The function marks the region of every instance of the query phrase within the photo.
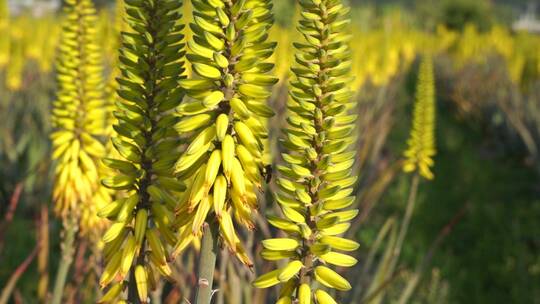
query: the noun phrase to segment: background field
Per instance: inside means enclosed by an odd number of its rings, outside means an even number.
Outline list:
[[[426,52],[434,54],[437,104],[435,179],[421,183],[416,207],[396,276],[378,279],[383,285],[381,303],[394,303],[412,279],[421,274],[421,281],[410,303],[540,303],[540,34],[512,28],[528,9],[532,16],[538,12],[525,1],[421,1],[351,1],[353,64],[355,98],[358,102],[358,167],[360,178],[357,186],[358,206],[362,211],[348,234],[362,244],[358,252],[359,265],[345,272],[355,287],[343,303],[359,303],[376,277],[388,238],[384,237],[379,247],[374,246],[383,226],[402,219],[411,178],[400,171],[399,166],[409,133],[419,57]],[[62,224],[51,212],[52,165],[50,158],[50,109],[55,96],[54,62],[60,15],[54,4],[11,1],[11,13],[1,6],[6,0],[0,0],[0,288],[6,287],[18,267],[29,255],[32,260],[14,287],[11,303],[38,303],[50,288],[58,266]],[[276,22],[270,37],[279,44],[274,60],[276,64],[274,73],[282,79],[269,102],[278,115],[271,119],[274,160],[279,163],[277,141],[283,124],[287,77],[292,59],[292,43],[297,37],[293,23],[297,16],[293,1],[275,0]],[[93,258],[96,245],[81,241],[66,294],[69,303],[92,303],[101,264]],[[101,0],[98,4],[100,42],[104,54],[107,79],[115,62],[119,21],[114,2]],[[188,296],[194,280],[187,266],[179,273],[185,277],[181,287],[163,286],[163,303],[174,303],[177,295]],[[249,273],[239,272],[228,279],[242,283],[250,277]],[[268,195],[263,208],[273,209],[272,199]],[[262,234],[259,229],[252,240],[259,240]],[[265,264],[258,260],[257,270],[263,269]],[[257,252],[257,242],[252,242],[252,252]],[[234,294],[234,283],[225,292]]]

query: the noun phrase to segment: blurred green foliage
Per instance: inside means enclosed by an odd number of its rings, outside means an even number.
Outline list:
[[[540,226],[539,170],[525,162],[527,151],[524,145],[503,134],[503,129],[487,126],[491,114],[486,112],[475,118],[464,118],[456,111],[455,102],[452,98],[452,79],[441,78],[441,65],[446,64],[444,58],[438,58],[438,67],[437,146],[438,152],[435,158],[434,181],[421,183],[418,201],[403,251],[404,263],[412,268],[419,264],[438,236],[453,218],[464,209],[464,215],[452,228],[451,232],[438,248],[433,258],[432,267],[441,270],[441,277],[449,284],[448,303],[540,303]],[[403,214],[411,179],[403,175],[396,179],[379,204],[378,209],[360,233],[361,244],[373,244],[376,233],[388,216]],[[412,69],[406,77],[398,94],[395,115],[395,124],[390,135],[388,148],[393,154],[404,149],[410,123],[412,98],[417,73]],[[412,303],[434,303],[418,297]],[[451,77],[460,77],[459,72]]]
[[[295,9],[294,0],[280,0],[282,1],[277,1],[274,6],[275,17],[276,19],[277,24],[281,25],[282,26],[290,26],[293,20],[295,13]]]
[[[48,159],[48,155],[50,147],[49,139],[50,125],[49,121],[50,105],[54,97],[54,79],[46,75],[39,75],[35,67],[30,66],[24,77],[26,89],[16,92],[11,92],[5,88],[0,88],[0,120],[1,124],[0,133],[0,201],[7,202],[14,188],[17,183],[24,183],[24,192],[29,193],[33,192],[46,194],[51,182],[48,178],[48,172],[50,165]],[[1,74],[0,83],[5,83]]]
[[[454,93],[456,80],[464,75],[457,73],[450,78],[441,78],[439,69],[437,135],[438,153],[435,163],[435,181],[421,185],[419,200],[403,253],[404,261],[413,268],[421,259],[441,230],[460,209],[467,205],[466,214],[439,248],[433,260],[433,265],[441,270],[442,279],[449,283],[449,303],[540,303],[540,221],[539,170],[528,162],[525,146],[505,135],[509,127],[492,126],[496,122],[506,119],[499,109],[495,114],[489,97],[473,101],[484,106],[476,109],[475,116],[464,117],[457,108]],[[16,93],[8,92],[6,88],[0,86],[0,214],[4,214],[15,185],[20,182],[24,183],[24,190],[19,209],[6,237],[10,243],[0,253],[0,287],[35,244],[34,220],[37,216],[40,204],[47,204],[50,198],[49,125],[50,104],[54,97],[54,77],[36,75],[30,66],[24,77],[25,89]],[[401,1],[409,7],[417,22],[429,29],[441,21],[452,28],[461,29],[469,22],[476,24],[479,29],[486,29],[504,8],[487,1],[463,0],[429,1]],[[399,86],[390,142],[384,152],[390,155],[401,155],[408,135],[411,104],[416,76],[414,69]],[[363,245],[369,246],[381,225],[388,216],[402,214],[408,189],[408,178],[402,177],[396,180],[360,233]],[[378,1],[350,1],[362,5],[364,10],[354,10],[353,21],[365,28],[377,23],[379,15],[385,12]],[[275,5],[277,23],[290,25],[295,13],[293,0],[276,0]],[[18,286],[28,302],[32,303],[37,275],[33,265]],[[523,78],[528,90],[540,92],[539,79],[533,68],[536,63],[530,62],[525,65]],[[52,223],[50,248],[58,248],[59,227]],[[56,269],[58,257],[52,252],[50,269]],[[361,95],[377,95],[376,88],[366,88]],[[474,85],[478,87],[486,86],[481,76]],[[445,63],[445,58],[437,58],[438,68]],[[505,1],[507,5],[517,5],[515,1]],[[0,75],[0,84],[4,83],[4,75]],[[494,71],[499,76],[503,69]],[[489,64],[496,65],[496,59]]]
[[[477,0],[473,1],[467,0],[446,0],[442,2],[440,15],[441,23],[446,25],[448,28],[456,30],[463,30],[467,24],[473,24],[482,31],[488,30],[492,22],[492,7],[488,1],[484,0]]]
[[[540,229],[540,203],[534,181],[538,181],[538,174],[534,169],[524,165],[519,154],[509,154],[494,147],[494,138],[482,131],[463,124],[451,115],[445,115],[439,119],[439,153],[436,162],[438,166],[435,173],[438,177],[433,184],[423,189],[424,198],[419,206],[417,216],[412,228],[417,232],[414,236],[417,242],[424,244],[435,237],[433,233],[440,229],[441,224],[466,204],[468,208],[466,217],[455,228],[435,260],[437,265],[443,269],[443,276],[451,282],[451,296],[456,303],[536,303],[540,294],[540,275],[530,270],[538,267],[539,240],[535,237]],[[414,254],[414,250],[410,250],[410,255]]]
[[[3,218],[17,184],[22,184],[22,193],[13,220],[5,232],[4,243],[0,250],[0,260],[3,264],[0,268],[0,287],[4,285],[14,270],[28,255],[36,244],[37,224],[41,204],[49,204],[51,187],[49,155],[50,145],[48,137],[50,130],[49,116],[51,103],[54,97],[54,78],[47,75],[39,75],[35,66],[30,65],[24,74],[24,81],[26,89],[15,92],[11,92],[3,87],[5,74],[0,72],[0,214]],[[26,303],[35,303],[37,284],[35,284],[38,275],[36,267],[31,266],[21,278],[17,286]],[[51,221],[50,232],[51,248],[58,248],[60,228],[57,222]],[[51,269],[55,269],[57,261],[56,256],[51,259]]]

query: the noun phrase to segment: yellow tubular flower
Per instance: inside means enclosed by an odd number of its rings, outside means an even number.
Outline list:
[[[192,241],[200,236],[203,224],[209,216],[215,216],[219,222],[220,234],[226,245],[246,265],[252,264],[245,252],[236,233],[233,218],[238,225],[253,229],[252,213],[257,207],[257,193],[263,181],[261,174],[263,163],[263,139],[268,136],[265,119],[272,116],[273,112],[266,104],[270,89],[278,80],[269,74],[274,65],[268,62],[274,51],[275,43],[267,42],[268,32],[273,22],[271,0],[192,0],[194,21],[191,26],[194,36],[187,42],[190,52],[187,56],[196,78],[180,81],[192,100],[182,104],[178,110],[183,119],[175,126],[180,133],[189,135],[187,149],[176,164],[176,172],[180,180],[189,180],[189,186],[177,209],[177,224],[179,228],[179,242],[173,252],[173,256],[180,254]]]
[[[9,48],[9,62],[6,69],[6,86],[9,90],[16,91],[21,89],[24,66],[25,62],[24,53],[24,44],[23,37],[24,33],[23,29],[19,28],[15,28],[11,33],[10,37]]]
[[[108,114],[105,110],[106,102],[103,97],[103,86],[101,60],[99,49],[95,41],[95,20],[96,12],[91,0],[68,0],[65,7],[65,15],[59,48],[57,67],[58,94],[52,113],[52,122],[55,130],[51,136],[53,147],[52,158],[57,161],[55,173],[55,186],[53,192],[53,198],[56,204],[55,211],[60,216],[78,216],[84,219],[80,224],[83,233],[99,221],[96,216],[96,204],[103,201],[107,195],[102,188],[99,181],[100,166],[99,161],[104,157],[106,152],[102,142],[107,135],[106,128]]]
[[[433,157],[436,153],[435,140],[435,89],[432,58],[425,56],[420,65],[416,93],[416,99],[414,107],[412,128],[408,142],[408,149],[403,153],[406,159],[403,168],[405,172],[412,172],[418,170],[419,174],[427,179],[433,179],[434,176],[430,169],[434,164]]]
[[[43,27],[47,28],[43,32],[44,37],[41,41],[40,52],[41,52],[38,64],[41,72],[43,73],[47,73],[51,72],[53,66],[51,63],[55,61],[53,59],[56,54],[55,51],[55,47],[58,43],[58,40],[61,28],[56,21],[55,16],[47,16],[42,19],[43,21],[39,20],[39,24],[33,26],[39,27]],[[29,32],[32,33],[31,29]]]
[[[9,61],[10,43],[10,35],[8,34],[10,29],[9,10],[7,0],[0,0],[0,33],[4,33],[0,37],[0,68],[4,68]]]
[[[182,1],[174,0],[125,0],[126,21],[131,28],[129,32],[122,32],[122,42],[119,54],[120,70],[117,93],[120,98],[116,104],[113,144],[119,157],[105,159],[105,164],[116,172],[115,176],[105,179],[101,182],[109,188],[125,194],[123,198],[111,202],[100,211],[100,215],[114,221],[103,237],[106,265],[100,280],[100,287],[111,286],[100,302],[116,302],[129,274],[130,288],[135,286],[137,290],[130,290],[129,295],[137,295],[138,299],[129,299],[130,302],[148,303],[149,290],[155,289],[158,274],[171,279],[172,270],[168,263],[166,250],[168,245],[176,244],[176,238],[171,230],[177,193],[186,188],[173,177],[172,167],[179,156],[177,148],[180,144],[178,135],[173,128],[178,119],[173,110],[179,105],[184,95],[178,83],[184,72],[183,24],[180,25]]]
[[[324,289],[329,288],[345,291],[351,288],[347,280],[330,268],[333,266],[352,267],[356,262],[355,258],[342,252],[357,250],[358,243],[340,236],[350,227],[349,221],[357,215],[358,210],[347,209],[355,200],[352,187],[358,178],[351,175],[355,152],[349,150],[356,140],[353,130],[357,115],[348,115],[348,111],[354,104],[350,87],[351,54],[348,44],[350,36],[345,32],[349,21],[346,16],[348,9],[340,0],[303,0],[298,28],[305,38],[304,42],[296,44],[296,63],[293,69],[288,106],[288,125],[283,141],[285,166],[277,166],[280,174],[277,182],[279,187],[276,199],[283,213],[282,217],[268,216],[270,224],[286,233],[288,237],[263,240],[262,257],[268,260],[289,259],[288,263],[283,267],[260,276],[254,283],[255,287],[264,288],[283,283],[278,303],[336,303]]]

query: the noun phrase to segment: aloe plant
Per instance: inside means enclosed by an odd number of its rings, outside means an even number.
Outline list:
[[[108,122],[107,103],[103,96],[103,87],[101,55],[96,42],[95,22],[96,12],[92,2],[88,0],[67,0],[65,6],[64,19],[57,63],[58,94],[52,112],[52,125],[55,130],[51,136],[53,146],[52,159],[56,161],[55,182],[53,193],[56,214],[63,218],[66,233],[62,249],[63,262],[58,272],[53,299],[53,303],[60,303],[67,274],[72,258],[76,231],[80,229],[84,233],[91,231],[100,223],[96,215],[96,206],[108,199],[100,184],[100,159],[107,154],[102,141],[107,137],[106,126]]]
[[[184,95],[183,90],[176,85],[185,72],[184,63],[183,24],[180,24],[182,2],[171,0],[142,1],[138,0],[126,0],[125,14],[130,31],[122,33],[122,43],[119,56],[121,76],[117,78],[118,83],[114,131],[112,142],[119,157],[104,159],[104,163],[117,174],[103,180],[103,185],[118,192],[119,198],[105,206],[99,213],[114,222],[103,236],[106,265],[100,279],[101,287],[111,286],[99,302],[123,301],[123,289],[128,285],[128,300],[132,303],[148,303],[149,291],[156,287],[161,276],[171,279],[172,270],[168,263],[167,245],[175,245],[176,238],[171,227],[173,219],[177,193],[186,188],[174,178],[172,168],[179,155],[178,148],[180,144],[177,132],[172,128],[178,119],[173,110],[179,105]]]
[[[209,303],[216,255],[218,236],[222,238],[224,244],[244,264],[251,267],[252,263],[237,233],[238,225],[252,230],[255,226],[252,216],[258,206],[257,197],[263,182],[263,142],[268,135],[265,118],[272,116],[274,112],[265,104],[277,79],[268,74],[274,65],[267,61],[274,51],[276,44],[268,41],[268,30],[273,25],[272,0],[194,0],[192,29],[194,36],[187,43],[190,51],[187,56],[195,76],[180,82],[190,99],[180,106],[179,113],[182,118],[175,128],[184,135],[189,145],[176,164],[177,178],[188,181],[188,189],[178,205],[176,224],[180,227],[177,246],[173,249],[173,257],[178,255],[202,235],[202,243],[197,303]],[[210,229],[203,229],[206,223],[210,225]]]
[[[356,115],[349,115],[348,110],[354,105],[349,87],[350,78],[351,56],[348,44],[350,37],[347,33],[347,7],[338,0],[308,0],[299,2],[301,6],[301,18],[297,27],[306,40],[295,44],[296,52],[295,57],[296,63],[292,69],[294,76],[290,83],[290,99],[288,103],[287,126],[282,143],[285,151],[282,155],[286,165],[278,166],[280,175],[277,181],[279,188],[276,199],[284,216],[268,216],[269,223],[286,233],[288,237],[263,240],[262,257],[268,260],[289,259],[285,266],[262,275],[254,283],[256,287],[264,288],[283,283],[277,303],[310,303],[315,300],[319,303],[336,303],[327,288],[345,291],[351,289],[349,282],[329,266],[353,266],[357,262],[355,258],[341,252],[354,251],[359,246],[356,242],[339,236],[349,229],[349,221],[357,215],[358,210],[348,209],[355,200],[352,187],[358,177],[351,175],[355,152],[350,150],[356,139],[352,131]]]
[[[433,158],[436,152],[435,145],[435,98],[433,68],[432,58],[428,57],[424,57],[420,64],[417,88],[416,93],[416,101],[414,105],[413,120],[412,127],[408,141],[408,149],[403,153],[406,159],[403,168],[405,172],[416,172],[427,179],[433,179],[434,176],[430,168],[434,165]]]

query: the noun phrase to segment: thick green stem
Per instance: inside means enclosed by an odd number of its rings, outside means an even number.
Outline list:
[[[203,230],[203,235],[200,255],[199,266],[198,287],[196,297],[196,304],[210,304],[212,296],[212,289],[214,273],[217,258],[217,254],[219,253],[217,232],[219,231],[217,225],[214,221],[212,224],[205,224]]]
[[[217,304],[224,304],[225,302],[225,294],[223,289],[227,284],[227,269],[229,253],[228,250],[224,249],[221,252],[220,264],[219,281],[219,285],[222,290],[218,292]]]
[[[415,173],[413,176],[405,213],[400,229],[398,237],[395,245],[391,264],[389,269],[390,269],[389,275],[391,276],[394,271],[397,264],[408,229],[411,220],[415,205],[418,188],[419,182],[419,174]]]
[[[62,252],[54,287],[51,304],[61,304],[65,285],[70,267],[72,263],[75,249],[74,245],[76,237],[76,233],[78,229],[77,222],[75,219],[66,219],[64,223],[64,238],[61,245],[61,252]]]

